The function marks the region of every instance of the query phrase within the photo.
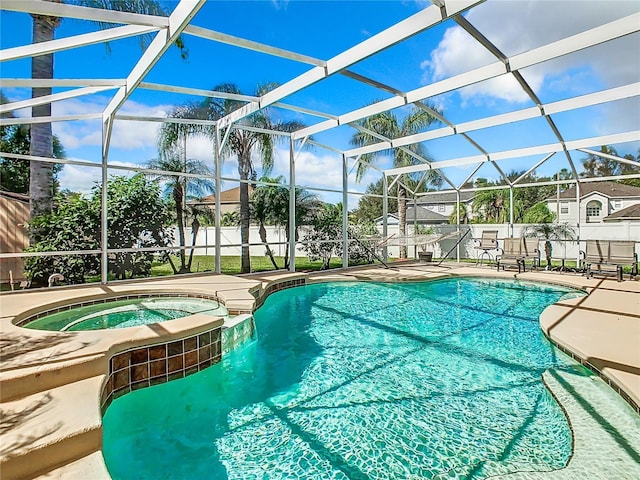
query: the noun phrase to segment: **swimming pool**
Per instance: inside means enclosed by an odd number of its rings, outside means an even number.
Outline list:
[[[220,363],[188,378],[130,393],[114,401],[105,413],[103,454],[113,478],[338,479],[480,478],[516,471],[547,471],[564,467],[572,452],[571,430],[561,409],[541,382],[541,373],[548,369],[571,369],[575,363],[557,352],[542,336],[537,318],[545,307],[563,297],[582,295],[575,290],[515,281],[450,279],[423,283],[327,283],[289,289],[271,295],[254,315],[259,339],[227,354]]]
[[[157,297],[133,298],[109,301],[78,307],[47,315],[23,325],[25,328],[58,331],[80,331],[131,327],[156,323],[200,313],[216,316],[226,316],[228,313],[225,307],[216,301],[202,298],[161,296]]]

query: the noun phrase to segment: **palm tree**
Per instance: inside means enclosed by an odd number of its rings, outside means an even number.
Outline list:
[[[259,223],[261,241],[266,244],[266,231],[263,224],[267,222],[284,227],[285,237],[287,245],[290,239],[289,232],[290,221],[289,208],[289,188],[283,185],[264,185],[256,188],[252,197],[253,210]],[[299,240],[298,226],[310,221],[321,206],[317,196],[301,188],[295,188],[295,242]],[[263,177],[261,181],[267,183],[280,184],[284,183],[284,178],[280,176],[274,179]],[[285,249],[284,264],[285,269],[289,268],[289,248]],[[276,263],[267,244],[267,251],[275,268],[279,268]]]
[[[469,213],[466,204],[460,202],[459,206],[460,216],[460,222],[458,222],[458,211],[455,207],[449,218],[449,224],[457,224],[459,223],[464,224],[469,224]]]
[[[251,269],[249,247],[250,210],[249,201],[249,181],[255,179],[256,173],[251,154],[257,150],[261,156],[263,174],[268,176],[273,166],[274,143],[279,137],[266,133],[239,129],[231,130],[223,149],[223,156],[236,156],[240,181],[240,221],[242,250],[241,273],[249,273]],[[202,103],[180,106],[168,115],[175,118],[217,120],[244,106],[244,102],[227,98],[207,98]],[[215,129],[211,126],[165,123],[161,128],[160,149],[172,149],[184,135],[202,135],[215,139]],[[243,119],[236,124],[270,130],[291,132],[305,126],[297,122],[272,122],[268,109],[263,109]],[[238,87],[232,84],[221,84],[212,90],[230,94],[241,95]],[[273,82],[257,87],[256,96],[261,96],[277,86]]]
[[[31,218],[51,210],[54,186],[53,177],[53,164],[48,162],[31,161],[29,187]],[[86,6],[153,15],[164,15],[168,14],[159,1],[153,0],[126,1],[118,0],[78,0],[74,2]],[[51,123],[34,123],[31,127],[30,155],[51,158],[53,154],[53,140]],[[33,22],[33,29],[32,40],[33,44],[53,40],[55,29],[60,25],[60,18],[43,15],[32,14]],[[31,61],[32,79],[53,79],[53,54],[32,56]],[[51,116],[51,103],[32,107],[32,117]],[[50,95],[53,90],[49,87],[32,88],[32,98]],[[185,56],[186,52],[182,39],[177,39],[176,44]],[[149,41],[150,36],[141,36],[140,40],[144,43]],[[64,3],[63,0],[47,0],[56,3]],[[98,22],[101,28],[107,26]]]
[[[391,112],[385,112],[377,114],[357,122],[356,124],[363,129],[353,135],[350,143],[356,146],[363,146],[381,141],[379,137],[366,131],[370,131],[391,139],[402,137],[418,133],[438,120],[432,114],[415,106],[408,115],[401,121]],[[405,187],[400,183],[404,179],[400,179],[398,186],[398,205],[399,231],[401,236],[406,236],[406,217],[407,193]],[[361,180],[372,162],[380,155],[389,155],[389,149],[371,154],[363,155],[358,164],[356,179]],[[397,148],[393,150],[393,167],[399,167],[413,165],[420,162],[404,150]],[[426,151],[422,144],[413,144],[404,148],[426,159]],[[427,182],[438,184],[439,176],[430,170]],[[407,258],[407,246],[400,246],[400,258]]]
[[[545,256],[547,264],[546,268],[549,269],[551,267],[552,249],[551,241],[574,240],[575,238],[575,229],[567,223],[550,223],[548,220],[554,216],[550,214],[551,216],[536,224],[527,226],[523,233],[523,237],[538,237],[545,240]]]
[[[316,213],[321,207],[322,203],[316,195],[304,189],[295,187],[295,218],[294,239],[297,244],[299,237],[299,226],[305,224],[309,224]],[[278,218],[278,224],[283,225],[285,230],[285,236],[287,243],[290,241],[290,221],[288,200],[289,196],[289,190],[285,187],[280,187],[281,197],[283,201],[277,203],[279,206],[279,212],[274,212],[274,217]],[[285,269],[289,269],[289,250],[287,247],[284,259]]]
[[[582,162],[584,171],[579,175],[583,177],[612,176],[621,174],[621,163],[605,157],[601,157],[593,154],[590,154],[581,160]],[[618,156],[617,151],[612,147],[604,144],[600,149],[601,153],[608,155]]]
[[[0,188],[4,190],[29,195],[30,165],[29,161],[9,158],[0,158]],[[8,126],[0,126],[0,151],[15,154],[29,155],[31,142],[30,127],[23,125],[12,125]],[[66,158],[66,153],[60,139],[54,134],[52,140],[52,158],[61,159]],[[52,164],[52,192],[57,195],[59,186],[55,178],[57,173],[63,168],[63,164]],[[9,103],[9,101],[0,90],[0,104]],[[12,111],[1,115],[4,118],[15,118]]]
[[[221,217],[221,226],[225,227],[238,226],[239,224],[239,214],[236,210],[231,212],[225,212]]]
[[[190,252],[186,270],[190,272],[191,270],[194,252],[198,233],[201,225],[200,220],[201,218],[208,222],[210,222],[212,218],[212,211],[207,207],[199,205],[188,204],[185,213],[186,218],[191,218],[192,239]],[[206,186],[210,188],[210,185]]]
[[[213,190],[213,184],[205,178],[167,174],[157,174],[155,177],[166,181],[165,191],[174,203],[178,228],[179,242],[180,247],[185,247],[185,217],[188,212],[185,207],[187,197],[199,198]],[[149,169],[162,170],[168,172],[174,172],[201,175],[211,175],[210,169],[200,161],[186,158],[184,151],[174,149],[160,152],[159,158],[151,160],[148,165]],[[174,273],[185,273],[190,271],[193,252],[192,247],[189,262],[187,264],[184,248],[179,253],[181,263],[179,271],[171,262]],[[194,233],[193,241],[200,225],[196,215],[192,226]]]
[[[259,185],[253,192],[251,196],[251,215],[254,220],[258,222],[259,228],[258,230],[261,241],[265,245],[266,251],[275,269],[279,268],[276,262],[272,251],[268,243],[265,225],[272,220],[272,210],[276,203],[278,196],[278,191],[279,187],[272,185]],[[259,181],[266,183],[281,183],[282,176],[274,179],[263,177]]]

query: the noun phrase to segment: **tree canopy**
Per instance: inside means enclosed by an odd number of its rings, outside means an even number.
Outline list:
[[[390,111],[377,114],[356,122],[357,131],[351,139],[351,143],[356,146],[363,146],[378,142],[382,139],[393,139],[416,134],[424,130],[432,124],[439,121],[436,115],[440,113],[434,106],[423,104],[425,108],[414,106],[404,118],[400,118]],[[416,143],[400,148],[396,148],[391,151],[387,150],[362,155],[357,166],[356,177],[359,181],[374,161],[381,156],[393,154],[393,167],[404,167],[421,163],[420,159],[429,160],[426,149],[422,143]],[[397,191],[398,203],[399,230],[401,236],[406,235],[406,209],[407,197],[405,185],[409,177],[418,178],[411,175],[403,175],[399,182]],[[440,184],[441,178],[434,172],[430,170],[425,173],[427,183]],[[400,258],[407,258],[407,251],[406,246],[400,246]]]
[[[0,190],[23,194],[29,194],[30,169],[29,161],[0,156]],[[14,154],[29,155],[31,142],[30,127],[22,125],[0,126],[0,151]],[[53,158],[60,159],[66,158],[66,153],[61,142],[57,136],[53,135],[52,139],[53,145]],[[60,164],[53,164],[53,190],[56,194],[59,187],[57,176],[64,166]],[[0,104],[8,103],[8,99],[0,91]],[[6,118],[13,118],[12,113],[1,115]]]
[[[171,231],[166,226],[170,218],[161,196],[159,182],[149,182],[142,173],[131,177],[110,177],[107,186],[108,232],[108,249],[166,247],[172,243]],[[38,240],[26,251],[35,252],[94,250],[100,249],[101,215],[101,185],[97,184],[88,198],[76,193],[59,194],[55,199],[54,206],[50,212],[34,217],[28,227]],[[88,278],[100,274],[100,253],[89,254],[30,257],[25,260],[25,272],[33,285],[45,285],[49,274],[61,272],[67,283],[84,283]],[[154,252],[150,251],[112,252],[108,257],[108,270],[111,275],[120,279],[139,276],[149,276]]]
[[[592,154],[588,154],[588,156],[582,159],[583,170],[581,177],[601,177],[623,175],[636,174],[640,174],[640,166],[621,162],[602,156]],[[604,145],[600,148],[599,152],[606,155],[621,157],[613,146]],[[619,182],[626,184],[640,187],[640,179],[637,178],[633,179],[623,179]],[[625,154],[622,158],[636,162],[640,162],[640,148],[636,157],[630,154]]]

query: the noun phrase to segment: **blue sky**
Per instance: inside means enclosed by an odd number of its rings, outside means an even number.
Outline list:
[[[425,7],[429,2],[418,1],[208,1],[191,24],[326,60]],[[640,7],[636,0],[613,0],[606,2],[491,0],[467,13],[467,19],[509,56],[636,12]],[[406,92],[494,61],[493,57],[450,20],[353,66],[351,70]],[[310,69],[310,66],[192,37],[185,36],[190,58],[181,61],[177,48],[170,49],[143,81],[207,89],[224,82],[236,83],[244,93],[253,94],[257,84],[273,81],[283,83]],[[640,56],[625,53],[640,50],[640,37],[636,34],[524,70],[523,75],[544,103],[640,80]],[[431,99],[451,122],[457,123],[529,107],[533,105],[511,78],[484,82]],[[111,42],[111,54],[100,44],[55,54],[55,78],[124,78],[142,53],[135,38]],[[283,100],[287,103],[340,115],[390,95],[338,74]],[[553,117],[567,140],[638,129],[640,105],[637,98]],[[120,121],[115,124],[110,161],[139,166],[156,156],[155,141],[158,124]],[[555,142],[555,137],[544,120],[537,119],[471,133],[471,137],[489,152]],[[317,148],[303,153],[297,165],[297,182],[310,187],[341,189],[341,158],[330,152]],[[54,125],[54,131],[62,140],[70,158],[100,162],[100,124],[97,120]],[[137,90],[120,112],[141,115],[163,115],[176,105],[199,100],[194,97],[153,91]],[[26,13],[0,12],[2,49],[30,43],[31,19]],[[477,150],[458,136],[425,143],[432,158],[442,160],[477,154]],[[54,105],[54,114],[99,112],[105,107],[114,90],[78,99],[65,100]],[[67,166],[61,175],[62,185],[75,190],[87,190],[99,175],[99,169]],[[354,130],[346,125],[317,135],[316,140],[346,150]],[[2,78],[27,78],[31,75],[29,59],[0,63]],[[65,19],[55,33],[59,38],[97,30],[93,23]],[[201,138],[188,143],[189,155],[211,163],[211,146]],[[272,115],[284,119],[295,119],[311,125],[322,120],[318,118],[275,109]],[[276,153],[274,173],[287,176],[288,158],[285,144]],[[568,165],[562,155],[558,155],[538,170],[539,175],[548,175]],[[506,160],[501,166],[505,171],[528,168],[540,158]],[[4,94],[14,101],[31,96],[29,90],[3,88]],[[445,170],[454,182],[462,181],[470,172],[470,167]],[[372,171],[358,184],[352,182],[349,189],[362,190],[379,176]],[[496,178],[498,172],[487,164],[475,175]],[[637,152],[638,144],[616,145],[621,154]],[[237,177],[234,162],[226,162],[223,175]],[[340,195],[321,195],[330,202],[339,200]],[[406,108],[395,112],[401,119],[406,113]],[[385,167],[390,162],[382,158],[378,165]],[[572,157],[578,162],[583,155],[579,152]],[[228,181],[224,188],[235,186]]]

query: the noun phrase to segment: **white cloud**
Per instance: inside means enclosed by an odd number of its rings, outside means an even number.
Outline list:
[[[198,136],[196,137],[190,137],[187,141],[187,154],[188,158],[200,160],[210,166],[213,164],[213,142],[209,139],[203,136]]]
[[[68,190],[81,193],[88,195],[95,184],[101,180],[101,170],[99,167],[95,168],[76,165],[65,165],[58,175],[61,190]]]
[[[637,2],[614,1],[604,2],[583,2],[579,4],[570,1],[550,2],[527,0],[513,1],[490,1],[470,11],[466,18],[507,55],[511,56],[630,14],[638,10]],[[629,36],[620,40],[589,49],[529,68],[525,72],[526,80],[536,92],[543,88],[565,91],[576,85],[585,70],[591,70],[605,86],[617,85],[637,80],[637,74],[640,63],[636,60],[630,62],[628,52],[638,49],[637,37]],[[494,57],[460,27],[455,26],[446,30],[438,46],[422,64],[424,84],[440,80],[496,61]],[[514,103],[521,103],[529,99],[511,76],[504,76],[461,89],[460,94],[464,102],[479,103],[489,103],[498,99]]]
[[[322,151],[312,150],[310,151],[302,151],[296,159],[296,184],[311,188],[331,189],[340,192],[342,188],[342,159],[339,155]],[[273,176],[282,175],[287,183],[289,178],[289,151],[284,149],[277,149],[274,156]],[[349,176],[349,191],[364,191],[369,184],[379,179],[381,174],[372,169],[367,172],[359,183],[355,181],[355,168]],[[342,202],[341,193],[333,193],[317,191],[314,192],[326,201],[335,202]],[[349,195],[349,209],[355,208],[360,197],[356,195]]]
[[[65,164],[58,177],[61,189],[84,194],[88,196],[94,186],[102,182],[102,172],[99,164],[93,167],[69,164]],[[127,176],[133,176],[135,172],[128,170],[109,169],[108,175]],[[141,167],[137,163],[115,161],[111,164],[128,167]],[[82,160],[75,158],[69,158],[69,160]]]
[[[111,147],[132,150],[144,148],[155,148],[158,132],[161,124],[157,122],[149,122],[117,120],[114,124],[111,139]],[[55,134],[59,136],[65,148],[71,149],[79,148],[83,146],[100,146],[102,142],[102,127],[99,119],[84,121],[62,122],[55,123],[53,127]],[[59,102],[53,104],[53,115],[72,115],[102,112],[109,99],[103,96],[93,96],[81,99],[77,98]],[[165,117],[172,107],[171,105],[148,105],[128,100],[118,112],[122,114],[153,117]]]

